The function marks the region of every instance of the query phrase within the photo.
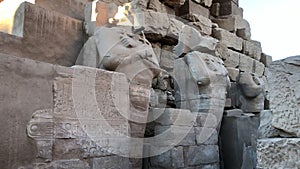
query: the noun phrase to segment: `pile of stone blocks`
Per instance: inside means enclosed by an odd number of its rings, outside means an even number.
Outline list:
[[[299,125],[300,111],[299,93],[300,57],[298,56],[294,56],[278,61],[274,61],[271,65],[269,70],[268,81],[269,85],[270,111],[265,111],[261,113],[260,121],[258,145],[257,146],[257,153],[258,163],[257,168],[300,168],[300,137],[299,133],[300,129]]]

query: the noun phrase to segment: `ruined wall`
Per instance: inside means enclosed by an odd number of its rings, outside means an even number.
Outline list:
[[[243,11],[237,0],[188,0],[164,1],[154,0],[132,1],[133,11],[140,14],[144,35],[150,43],[155,54],[161,71],[153,80],[149,90],[136,86],[129,90],[130,83],[125,80],[131,74],[126,74],[98,69],[99,46],[99,39],[95,36],[100,27],[108,23],[108,16],[113,16],[110,10],[115,12],[117,5],[98,2],[96,9],[98,13],[96,20],[91,19],[93,3],[87,3],[83,14],[84,2],[76,0],[70,1],[47,1],[37,0],[36,5],[26,3],[19,9],[20,17],[17,21],[21,27],[16,25],[16,33],[22,33],[23,38],[1,33],[0,53],[7,54],[0,58],[3,65],[0,77],[5,81],[1,87],[1,114],[10,117],[4,124],[4,133],[9,132],[3,140],[12,140],[13,136],[18,138],[18,144],[27,148],[23,151],[20,147],[15,148],[16,142],[4,142],[1,154],[9,154],[9,157],[3,155],[3,168],[15,168],[20,167],[31,168],[39,166],[46,168],[67,166],[67,168],[145,168],[151,169],[174,168],[254,168],[256,164],[256,144],[258,121],[258,114],[269,107],[268,89],[265,84],[271,57],[263,53],[259,42],[251,39],[250,25],[243,17]],[[129,156],[130,152],[122,157],[116,152],[112,152],[109,146],[105,147],[107,142],[95,142],[99,136],[107,137],[107,132],[94,128],[108,129],[104,122],[94,118],[99,110],[106,115],[116,129],[122,128],[125,135],[134,133],[142,137],[153,137],[165,133],[157,142],[162,145],[135,144],[133,140],[117,137],[121,142],[110,141],[119,147],[121,152],[133,148],[143,146],[137,152],[144,157],[143,161]],[[118,114],[120,110],[130,113],[129,98],[132,91],[141,98],[134,101],[141,104],[140,108],[147,107],[148,119],[153,119],[151,123],[134,126],[131,121]],[[80,119],[73,108],[78,107],[87,116]],[[86,97],[95,91],[97,105]],[[63,66],[74,66],[76,59],[78,64],[96,68],[79,67],[69,68]],[[86,130],[81,130],[84,125],[78,124],[80,120],[86,121]],[[81,102],[74,101],[74,95],[82,98]],[[120,96],[129,96],[124,98],[114,102]],[[93,66],[83,64],[93,62]],[[83,46],[85,35],[87,43]],[[22,155],[29,152],[32,156]],[[73,87],[73,81],[79,82]],[[177,136],[182,136],[176,143]],[[179,117],[185,120],[176,121]],[[191,115],[195,120],[188,119]],[[115,4],[122,4],[119,0]],[[28,100],[28,96],[35,99]]]
[[[259,129],[258,152],[258,168],[299,168],[300,156],[299,145],[300,147],[299,130],[299,106],[299,75],[300,71],[299,66],[300,65],[299,56],[294,56],[279,61],[275,61],[271,64],[268,76],[270,107],[271,111],[265,111],[261,113],[261,121]]]

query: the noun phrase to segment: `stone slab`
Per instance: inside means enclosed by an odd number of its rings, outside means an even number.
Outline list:
[[[184,4],[185,5],[180,6],[180,9],[179,7],[177,14],[178,12],[178,16],[183,16],[195,14],[197,15],[201,15],[207,18],[209,18],[209,9],[206,8],[202,6],[191,0],[186,0]]]
[[[258,169],[271,168],[286,168],[295,169],[300,167],[300,139],[298,138],[273,138],[271,139],[258,139],[257,144],[257,160],[258,162],[257,167]]]
[[[51,11],[55,11],[71,17],[76,19],[83,20],[84,18],[84,12],[85,4],[89,1],[87,0],[63,0],[65,1],[57,0],[36,0],[35,3],[35,4],[44,8]]]
[[[268,81],[269,90],[270,108],[273,113],[273,118],[272,125],[277,128],[282,130],[294,136],[300,137],[300,112],[299,114],[300,108],[300,92],[299,88],[300,84],[300,70],[299,68],[300,64],[300,60],[298,55],[294,57],[290,57],[283,60],[273,62],[269,69],[269,76],[267,77]]]
[[[0,33],[0,53],[8,54],[40,61],[67,66],[73,66],[83,44],[83,26],[82,21],[72,18],[56,12],[50,11],[35,5],[26,2],[21,5],[16,14],[15,23],[17,22],[18,28],[15,27],[13,33],[20,35],[20,37],[9,35],[4,33]]]
[[[243,46],[243,41],[242,39],[238,37],[234,34],[226,30],[220,28],[216,28],[214,29],[213,30],[213,37],[217,38],[216,39],[220,40],[220,42],[224,43],[228,48],[232,48],[238,51],[241,51]]]

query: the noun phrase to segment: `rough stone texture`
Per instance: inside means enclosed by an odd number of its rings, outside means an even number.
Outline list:
[[[164,4],[158,0],[150,0],[149,3],[148,8],[153,10],[157,12],[166,13],[173,15],[175,15],[175,10],[172,8]]]
[[[268,82],[269,83],[270,107],[273,113],[273,118],[272,125],[277,128],[282,130],[294,136],[300,137],[300,129],[299,125],[300,121],[300,115],[299,110],[300,104],[299,100],[300,96],[299,86],[300,75],[299,77],[300,72],[299,70],[300,62],[299,55],[294,57],[290,57],[286,59],[278,61],[273,62],[270,67],[269,71]]]
[[[272,111],[268,110],[265,110],[260,113],[260,125],[258,131],[258,137],[261,138],[268,138],[275,137],[279,135],[280,131],[275,128],[272,126],[272,122],[273,116]]]
[[[243,53],[250,56],[256,60],[258,60],[259,61],[261,57],[262,52],[261,43],[257,41],[251,40],[249,41],[244,41],[243,48]]]
[[[238,15],[242,16],[243,12],[244,11],[240,8],[239,8],[237,4],[232,1],[227,1],[229,2],[224,2],[220,3],[220,7],[219,16],[234,15]]]
[[[161,154],[162,155],[155,156],[150,158],[151,167],[149,167],[149,169],[162,168],[179,168],[184,167],[184,156],[183,147],[179,146],[180,147],[175,147],[172,149],[166,152]]]
[[[0,88],[1,86],[0,95],[0,110],[1,116],[6,117],[1,120],[1,133],[3,134],[0,146],[0,158],[1,168],[16,168],[28,165],[33,162],[37,154],[37,150],[33,140],[29,139],[26,134],[26,126],[31,117],[33,112],[40,109],[49,109],[53,107],[52,80],[55,74],[55,66],[45,63],[38,62],[23,58],[19,58],[9,55],[0,54],[0,77],[1,81]]]
[[[228,57],[224,59],[224,65],[227,67],[231,67],[235,68],[239,67],[240,61],[240,53],[233,51],[229,49],[227,49]]]
[[[264,75],[265,68],[264,64],[256,60],[255,59],[253,63],[254,69],[253,67],[253,72],[259,76],[260,77]]]
[[[246,72],[253,72],[253,69],[254,59],[252,59],[252,58],[248,56],[243,54],[239,54],[240,57],[239,62],[239,67],[237,67],[241,70],[239,71]]]
[[[58,0],[36,0],[35,3],[35,4],[44,8],[48,10],[55,11],[71,17],[76,19],[83,20],[84,18],[84,9],[85,5],[87,2],[87,0],[66,0],[62,1]]]
[[[276,169],[279,168],[286,168],[295,169],[300,168],[300,139],[298,138],[274,138],[272,139],[259,139],[257,142],[257,157],[258,161],[257,168],[261,169],[268,168]]]
[[[222,146],[222,155],[224,163],[224,168],[236,169],[247,168],[255,168],[256,164],[256,149],[257,129],[259,125],[259,118],[254,116],[252,117],[240,115],[235,116],[224,116],[222,122],[220,134],[221,140],[220,142]]]
[[[95,158],[91,160],[91,169],[98,169],[102,168],[112,169],[130,169],[133,167],[130,164],[129,159],[127,158],[122,157],[118,156],[109,156],[105,157]]]
[[[72,66],[75,62],[78,54],[83,44],[83,29],[82,21],[68,17],[56,12],[46,10],[42,8],[26,2],[20,6],[17,12],[15,22],[19,23],[15,25],[23,25],[14,28],[14,33],[22,37],[17,37],[0,32],[0,53],[18,56],[45,62],[67,66]]]
[[[212,0],[193,0],[198,3],[199,3],[204,6],[209,7],[212,5]]]
[[[180,16],[184,16],[196,14],[197,15],[201,15],[207,18],[209,18],[209,9],[206,8],[198,4],[192,0],[186,0],[184,4],[184,5],[181,6],[178,10],[178,15]]]
[[[202,36],[195,28],[188,26],[184,26],[181,31],[179,37],[178,43],[174,48],[173,50],[176,56],[178,57],[184,54],[188,53],[192,51],[198,51],[204,53],[214,54],[214,52],[217,42],[217,40],[213,38],[206,36]]]
[[[263,53],[262,53],[260,61],[266,66],[264,67],[269,67],[272,62],[272,57]]]
[[[252,73],[246,72],[241,72],[237,80],[238,83],[238,87],[240,91],[239,96],[239,101],[241,109],[245,112],[254,113],[258,113],[264,109],[264,101],[265,99],[263,91],[264,91],[264,83],[262,79],[257,75]]]
[[[187,154],[188,158],[188,164],[192,166],[195,165],[200,165],[219,162],[219,150],[217,145],[203,145],[199,146],[193,146],[189,147]]]
[[[193,26],[200,32],[205,35],[211,35],[212,33],[212,21],[209,19],[201,15],[193,14],[185,16],[185,19],[187,19],[191,21],[192,22],[188,23],[189,25]]]
[[[239,74],[239,69],[234,68],[230,67],[226,67],[227,71],[228,71],[228,75],[231,81],[236,82],[237,80],[237,78]]]
[[[232,48],[236,50],[241,51],[243,46],[243,40],[240,38],[236,36],[232,33],[230,33],[230,32],[220,28],[217,28],[213,29],[213,37],[214,37],[219,40],[223,43],[229,48]]]

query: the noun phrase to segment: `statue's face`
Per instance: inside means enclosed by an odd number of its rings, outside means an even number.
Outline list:
[[[117,27],[111,28],[107,28],[103,27],[96,35],[99,39],[100,45],[98,43],[99,53],[103,58],[101,62],[101,67],[108,70],[114,71],[118,70],[122,66],[135,63],[138,61],[143,60],[151,62],[158,66],[158,62],[156,57],[151,46],[148,41],[144,41],[130,32],[123,29]]]

